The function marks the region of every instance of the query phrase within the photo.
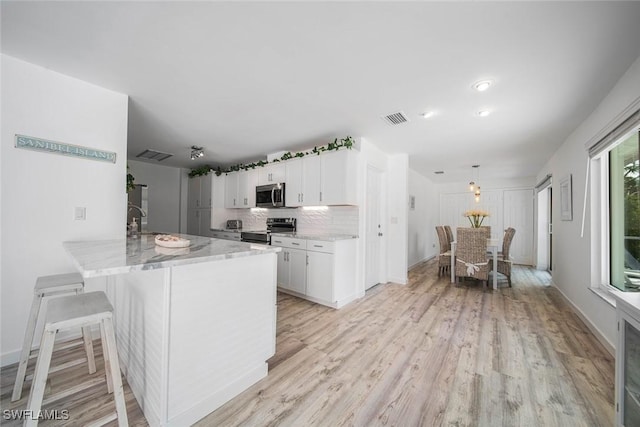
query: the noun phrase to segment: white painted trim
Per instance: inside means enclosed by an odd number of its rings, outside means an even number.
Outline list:
[[[404,285],[407,285],[407,278],[405,277],[399,278],[401,277],[389,277],[387,281],[387,283],[391,282],[392,283]]]
[[[434,256],[432,256],[424,258],[409,266],[408,271],[410,271],[418,266],[418,265],[436,258],[435,254]]]
[[[572,302],[552,280],[551,284],[560,294],[566,302],[567,302],[574,312],[582,321],[594,335],[598,340],[605,348],[611,356],[615,357],[615,345],[608,341],[603,333],[597,328],[577,305]]]
[[[615,116],[605,125],[590,139],[585,143],[585,148],[587,151],[610,133],[617,127],[633,113],[640,108],[640,95],[626,107]]]

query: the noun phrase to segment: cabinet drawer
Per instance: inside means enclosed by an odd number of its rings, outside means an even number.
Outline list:
[[[274,246],[279,246],[289,248],[299,249],[303,249],[303,250],[307,248],[307,241],[304,239],[299,239],[287,237],[275,236],[271,236],[271,244]]]
[[[334,253],[334,242],[330,241],[312,240],[307,240],[307,250],[310,251],[329,253]]]

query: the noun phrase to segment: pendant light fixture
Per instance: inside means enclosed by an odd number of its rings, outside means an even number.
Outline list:
[[[479,175],[479,169],[480,165],[473,165],[475,180],[473,180],[469,183],[470,191],[474,192],[474,197],[477,204],[480,200],[480,196]]]

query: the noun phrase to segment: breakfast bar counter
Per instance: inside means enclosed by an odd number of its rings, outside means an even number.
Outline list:
[[[275,353],[277,252],[282,248],[194,236],[176,234],[179,238],[189,240],[190,245],[181,249],[157,246],[153,235],[143,235],[136,239],[67,242],[63,245],[85,278],[107,276],[106,292],[114,307],[118,351],[123,372],[150,426],[190,425],[208,414],[268,374],[266,360]]]

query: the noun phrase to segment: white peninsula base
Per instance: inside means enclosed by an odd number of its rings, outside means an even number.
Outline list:
[[[123,372],[150,425],[155,426],[179,426],[190,425],[213,411],[251,385],[267,375],[266,360],[275,353],[276,303],[276,253],[269,252],[257,255],[117,274],[108,277],[107,293],[115,308],[117,343]]]

